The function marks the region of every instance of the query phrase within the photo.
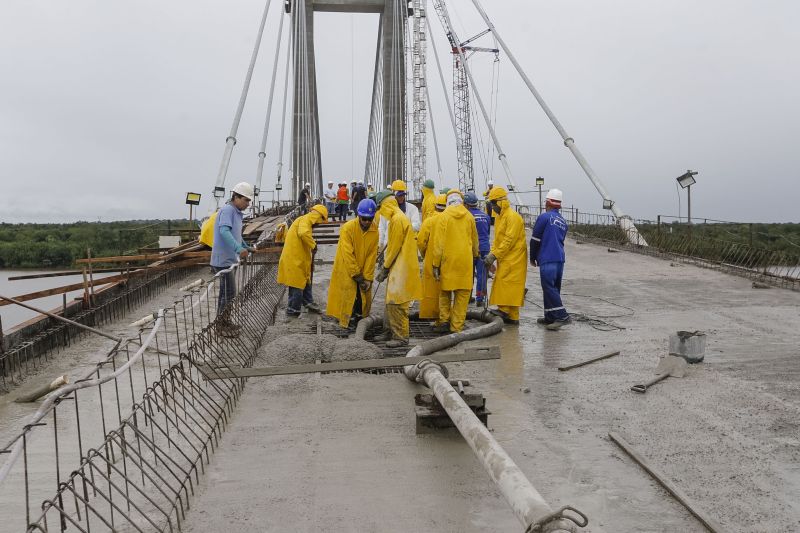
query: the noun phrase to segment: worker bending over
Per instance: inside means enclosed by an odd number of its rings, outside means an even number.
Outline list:
[[[347,328],[369,314],[371,305],[371,289],[377,252],[378,230],[374,219],[376,212],[376,204],[372,199],[362,199],[356,209],[357,218],[347,222],[341,228],[329,286],[326,313],[330,316],[337,318],[341,327]]]
[[[433,248],[433,275],[441,284],[439,299],[439,310],[440,332],[446,332],[448,327],[450,332],[458,332],[463,329],[473,282],[473,262],[479,253],[479,242],[474,218],[463,204],[462,194],[457,190],[450,190],[447,195],[447,207],[436,220],[437,230],[436,238]]]
[[[321,205],[314,205],[308,214],[301,216],[294,220],[287,232],[282,252],[279,261],[277,282],[288,286],[288,303],[286,313],[287,317],[298,317],[304,305],[308,311],[317,313],[321,311],[313,299],[311,278],[312,270],[313,254],[316,250],[316,243],[312,235],[312,227],[321,222],[326,222],[328,214],[326,208]]]
[[[435,212],[436,195],[434,191],[435,185],[434,181],[430,179],[427,179],[423,182],[422,189],[423,200],[421,206],[421,221],[423,223],[431,215]]]
[[[497,267],[489,301],[490,304],[498,305],[491,312],[502,317],[506,324],[519,324],[519,309],[523,304],[527,270],[527,249],[523,219],[511,206],[504,188],[496,186],[489,191],[488,198],[491,209],[496,214],[495,225],[495,235],[492,247],[484,262],[488,269],[497,260]]]
[[[421,285],[415,235],[410,223],[401,209],[391,191],[381,191],[375,196],[380,216],[388,221],[388,230],[387,243],[382,266],[376,277],[377,282],[387,281],[385,301],[385,323],[389,328],[378,339],[388,340],[386,346],[391,348],[407,345],[409,336],[409,325],[408,312],[413,301],[421,297]]]
[[[421,226],[421,220],[419,211],[416,206],[406,201],[406,184],[401,180],[394,180],[390,188],[395,198],[399,209],[409,221],[415,236]],[[389,221],[385,217],[381,217],[379,225],[379,249],[383,250],[386,245]]]
[[[560,293],[565,260],[564,241],[569,227],[560,213],[563,194],[560,189],[549,189],[546,198],[546,211],[537,217],[530,242],[530,261],[532,265],[539,267],[544,304],[544,317],[536,319],[539,324],[544,324],[547,329],[556,330],[570,322],[570,317],[562,302]]]
[[[445,210],[446,204],[446,197],[443,193],[436,197],[435,204],[435,210],[423,222],[417,237],[417,247],[423,258],[422,285],[422,294],[420,302],[419,315],[420,319],[435,319],[434,327],[438,328],[442,324],[439,317],[439,304],[440,282],[433,276],[433,249],[436,239],[438,227],[436,223],[441,212]]]
[[[250,247],[243,241],[242,234],[243,211],[249,206],[254,195],[254,190],[252,185],[244,181],[233,186],[231,198],[216,214],[214,218],[212,246],[210,264],[214,273],[227,270],[241,259],[245,259],[254,249]],[[215,328],[218,334],[225,337],[236,337],[241,328],[230,320],[230,309],[229,304],[236,292],[234,272],[226,272],[219,275],[219,288],[216,323]]]
[[[469,192],[464,196],[465,205],[474,218],[479,242],[479,257],[474,261],[475,279],[475,303],[480,306],[484,305],[487,294],[487,288],[488,272],[483,262],[483,260],[489,252],[491,247],[490,240],[491,219],[485,212],[478,208],[478,198],[474,193]]]

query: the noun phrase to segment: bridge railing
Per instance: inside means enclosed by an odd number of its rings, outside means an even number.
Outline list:
[[[225,316],[242,327],[237,338],[224,337],[216,300],[220,285],[219,276],[184,287],[181,298],[138,323],[145,323],[137,336],[118,340],[81,379],[49,395],[39,409],[21,425],[18,434],[0,449],[0,500],[6,525],[19,529],[24,524],[27,531],[102,530],[179,531],[192,495],[240,396],[245,380],[236,379],[205,380],[201,371],[213,372],[251,365],[267,325],[272,323],[282,291],[276,282],[276,257],[243,263],[233,271],[239,292],[226,308]]]
[[[582,212],[573,212],[569,233],[579,241],[597,242],[646,254],[667,257],[674,260],[726,271],[762,282],[797,290],[800,289],[800,246],[795,245],[797,251],[793,253],[792,248],[771,248],[763,245],[753,244],[753,223],[737,223],[698,218],[690,225],[677,220],[670,223],[665,222],[668,217],[660,216],[655,220],[633,219],[638,232],[647,240],[649,246],[639,246],[631,245],[627,235],[613,215]]]

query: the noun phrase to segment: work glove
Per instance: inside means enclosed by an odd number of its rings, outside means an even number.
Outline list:
[[[433,267],[433,276],[436,281],[439,281],[440,279],[440,267]]]
[[[381,266],[384,262],[384,254],[385,248],[378,253],[378,254],[376,258],[376,265]]]
[[[352,278],[357,284],[359,288],[363,291],[367,291],[372,284],[366,280],[362,274],[357,274]]]
[[[389,274],[389,269],[384,266],[379,270],[375,277],[375,278],[379,283],[385,281]]]
[[[359,287],[362,291],[367,292],[371,289],[372,283],[371,281],[365,279],[359,283]]]
[[[496,257],[491,253],[490,253],[483,259],[484,263],[487,267],[491,267],[494,262],[496,261]]]

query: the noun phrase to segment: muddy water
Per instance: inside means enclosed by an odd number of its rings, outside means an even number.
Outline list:
[[[45,274],[53,271],[17,270],[0,270],[0,294],[11,297],[28,293],[65,285],[79,283],[83,281],[82,275],[53,277],[28,280],[15,280],[11,281],[7,278],[23,275]],[[35,317],[39,314],[16,305],[0,306],[0,319],[2,319],[2,327],[5,331],[26,320]],[[55,295],[27,302],[31,305],[48,311],[63,305],[63,295]],[[66,293],[67,302],[71,302],[73,298],[78,298],[82,296],[83,290]],[[93,276],[94,280],[107,276],[114,275],[114,273],[101,273]]]

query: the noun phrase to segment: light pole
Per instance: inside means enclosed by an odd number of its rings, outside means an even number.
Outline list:
[[[538,188],[539,196],[539,202],[540,212],[541,214],[543,208],[542,205],[542,187],[544,184],[544,180],[545,179],[540,176],[536,178],[536,184]]]
[[[687,210],[688,232],[690,239],[692,234],[691,223],[691,186],[696,183],[694,176],[698,174],[698,171],[687,170],[687,172],[677,178],[676,179],[679,185],[683,188],[687,190]]]

